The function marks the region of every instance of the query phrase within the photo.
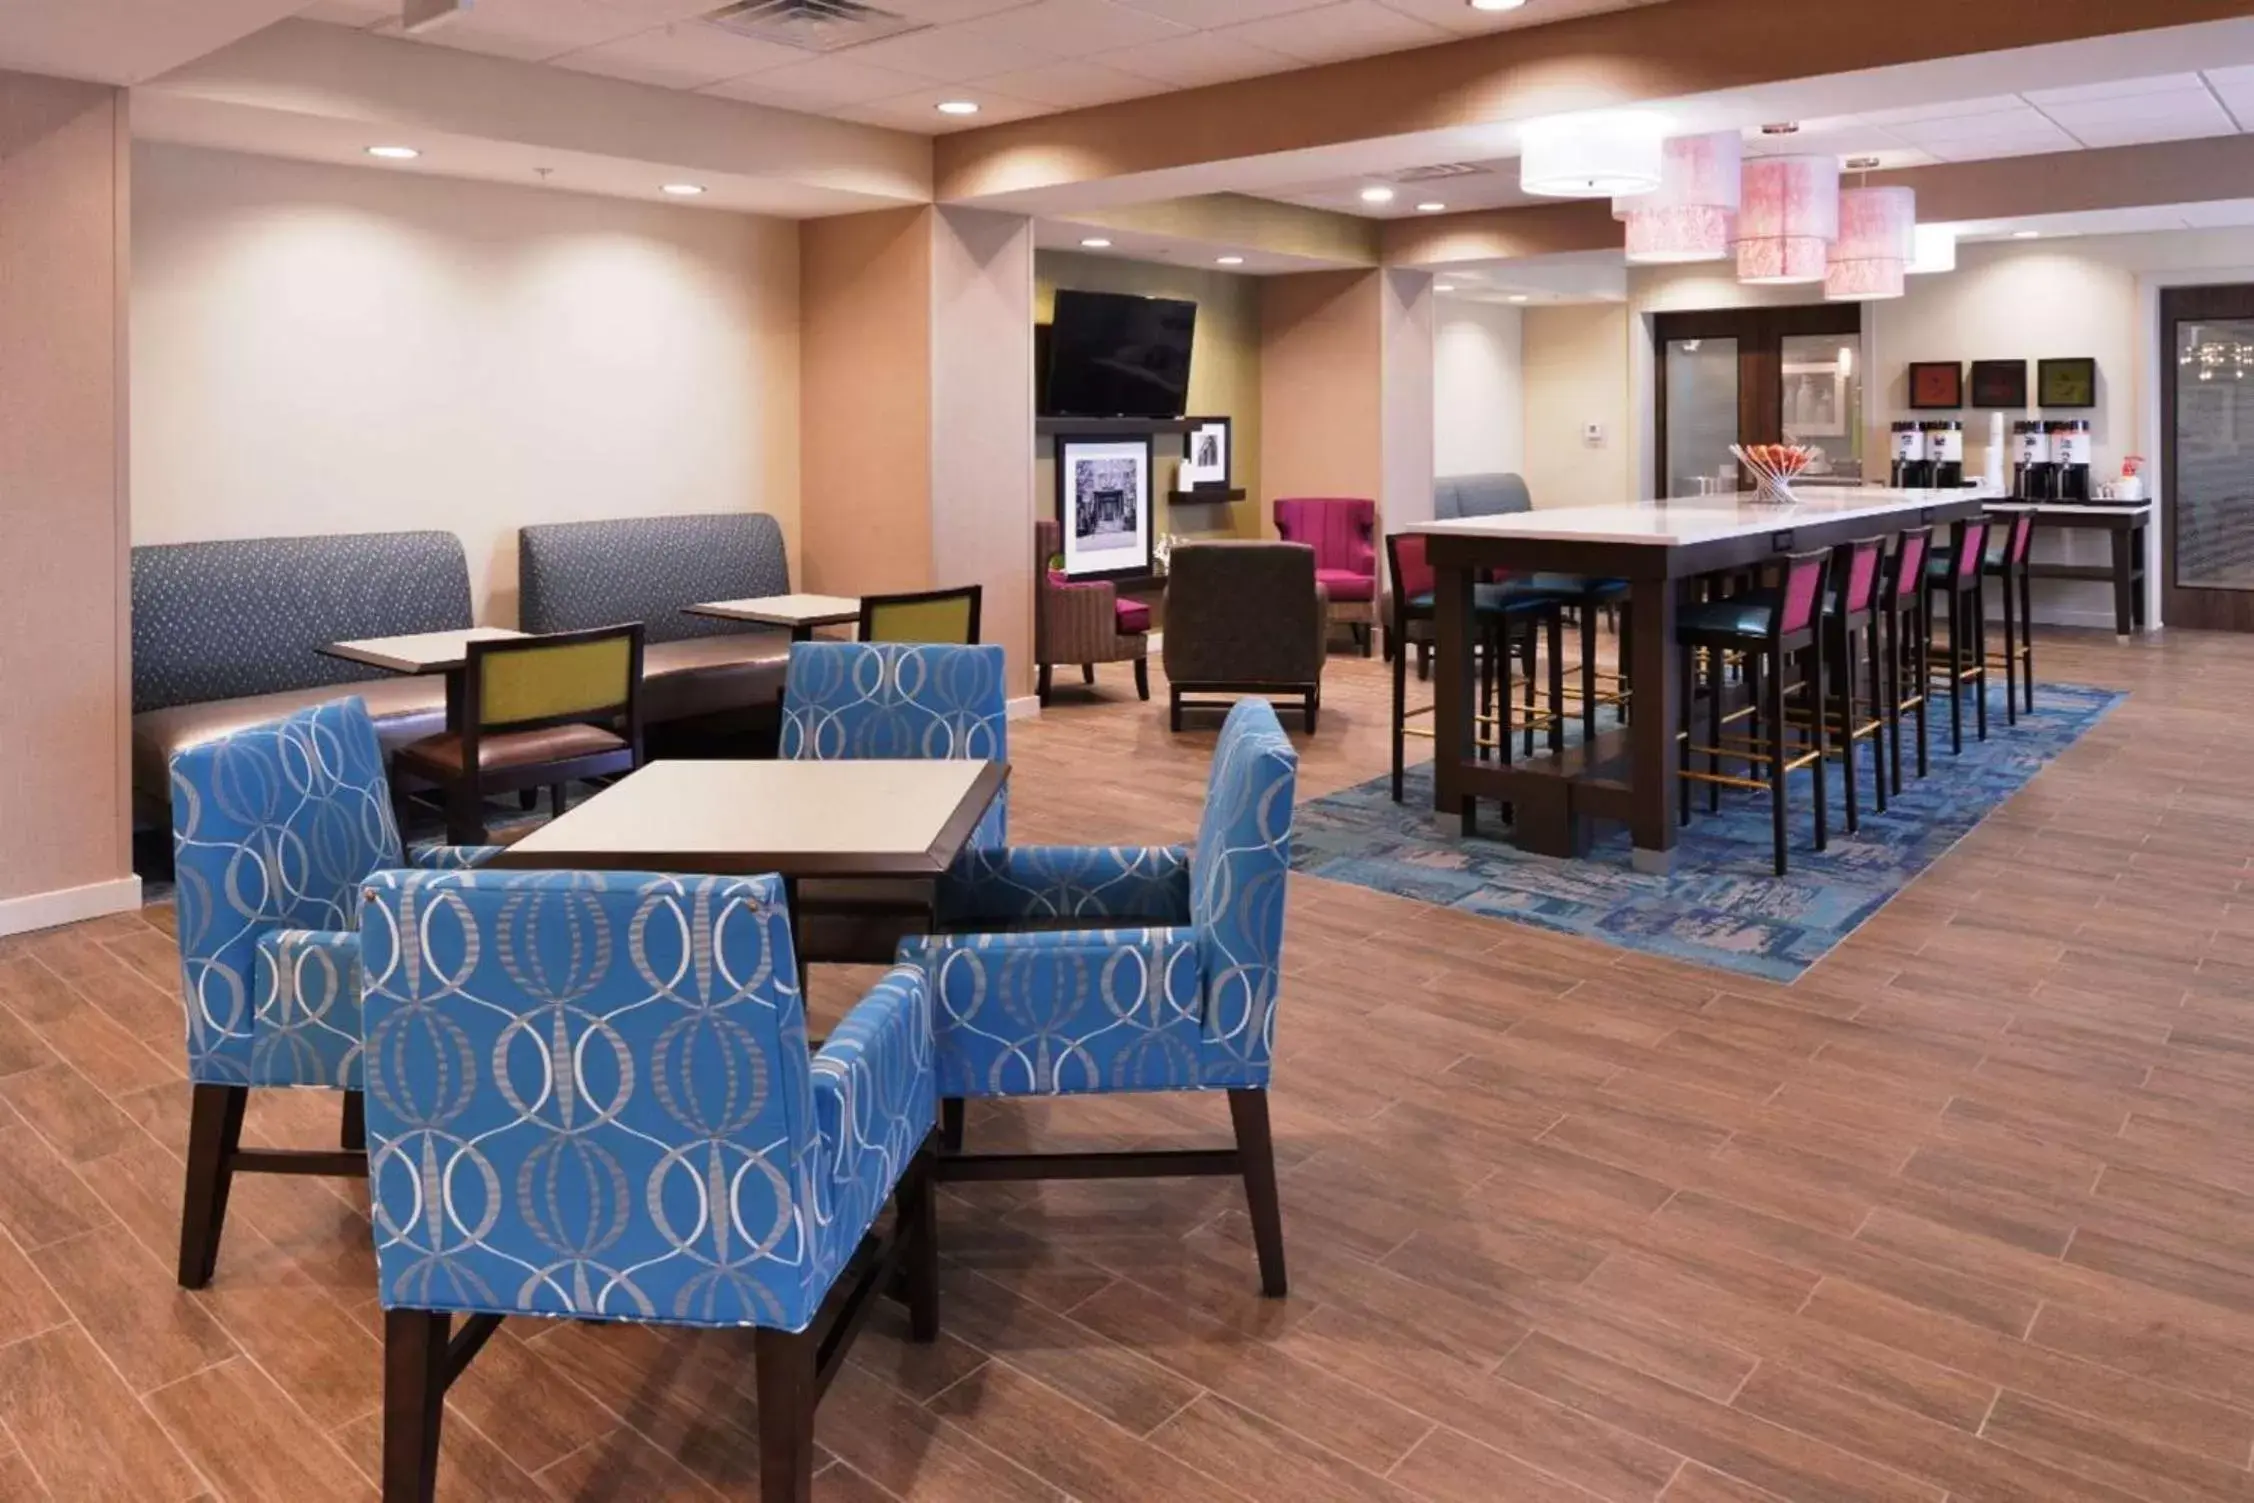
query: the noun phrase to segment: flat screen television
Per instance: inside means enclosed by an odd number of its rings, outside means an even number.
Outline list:
[[[1186,408],[1196,304],[1189,301],[1061,289],[1057,291],[1048,342],[1044,416],[1181,418]]]

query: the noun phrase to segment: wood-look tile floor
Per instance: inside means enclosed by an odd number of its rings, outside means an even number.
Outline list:
[[[1260,1300],[1239,1193],[1226,1181],[967,1188],[945,1199],[945,1337],[919,1349],[881,1312],[821,1411],[825,1499],[1656,1500],[2205,1500],[2254,1494],[2254,808],[2245,797],[2254,719],[2254,639],[2181,634],[2146,644],[2046,638],[2045,676],[2130,688],[2134,697],[1823,963],[1789,988],[1688,967],[1310,879],[1294,879],[1275,1096],[1293,1295]],[[0,943],[0,1499],[365,1498],[379,1448],[377,1312],[364,1194],[355,1184],[241,1178],[214,1287],[191,1297],[172,1285],[186,1112],[169,912],[159,909]],[[457,1500],[749,1497],[757,1475],[747,1339],[529,1321],[503,1329],[452,1398],[441,1495]],[[1014,727],[1013,834],[1020,840],[1178,840],[1195,826],[1213,728],[1176,738],[1109,668],[1095,697],[1070,687],[1044,719]],[[1227,1131],[1218,1101],[1088,1099],[973,1112],[977,1142],[1105,1145],[1213,1142]],[[1339,657],[1300,783],[1309,798],[1384,767],[1384,681],[1376,665]],[[251,1137],[321,1145],[336,1131],[334,1096],[282,1093],[252,1106]],[[856,976],[820,976],[817,1012],[835,1014]]]

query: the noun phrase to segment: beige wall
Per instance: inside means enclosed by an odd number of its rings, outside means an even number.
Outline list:
[[[1602,303],[1527,308],[1522,323],[1522,367],[1525,396],[1523,473],[1536,507],[1614,502],[1640,494],[1645,487],[1631,467],[1634,407],[1631,401],[1629,309],[1621,304]],[[1602,442],[1592,445],[1584,439],[1585,426],[1591,422],[1602,425]]]
[[[136,150],[133,468],[136,542],[420,528],[454,530],[464,541],[481,621],[516,619],[516,528],[531,523],[690,512],[766,510],[797,536],[797,244],[793,225],[752,217],[142,143]]]
[[[1289,274],[1260,279],[1262,323],[1261,376],[1262,433],[1260,511],[1264,529],[1276,496],[1381,496],[1385,486],[1383,396],[1384,274],[1376,270]]]
[[[1435,468],[1435,301],[1432,275],[1414,270],[1381,271],[1382,487],[1379,494],[1381,529],[1389,531],[1432,518]]]
[[[127,472],[125,467],[128,135],[124,95],[108,88],[0,72],[0,571],[0,934],[135,906],[139,887],[131,875],[127,758],[129,706],[126,584]]]
[[[1197,303],[1188,406],[1192,414],[1232,418],[1233,478],[1249,499],[1232,505],[1202,505],[1173,510],[1161,499],[1157,521],[1159,535],[1172,532],[1188,536],[1258,536],[1261,528],[1261,441],[1262,429],[1259,279],[1215,270],[1058,251],[1039,251],[1035,257],[1034,321],[1049,322],[1057,287],[1184,299]],[[1154,439],[1155,486],[1162,495],[1173,488],[1183,446],[1178,438]],[[1035,485],[1038,504],[1054,509],[1054,444],[1043,440]]]
[[[1516,471],[1524,464],[1525,394],[1522,376],[1523,317],[1519,307],[1445,297],[1436,301],[1434,403],[1436,472],[1441,476]]]

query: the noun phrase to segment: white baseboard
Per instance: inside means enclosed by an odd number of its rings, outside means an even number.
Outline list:
[[[1037,696],[1030,695],[1007,700],[1006,715],[1008,720],[1017,720],[1037,717],[1041,712],[1041,707]]]
[[[137,875],[60,890],[0,900],[0,936],[28,932],[138,908],[142,901],[142,883]]]

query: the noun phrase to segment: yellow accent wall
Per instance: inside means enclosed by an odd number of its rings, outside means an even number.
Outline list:
[[[1170,532],[1193,537],[1261,536],[1260,279],[1228,272],[1068,252],[1038,251],[1035,256],[1035,322],[1050,321],[1056,288],[1187,299],[1198,304],[1188,405],[1193,415],[1227,415],[1233,420],[1233,485],[1247,492],[1247,501],[1171,509],[1165,500],[1181,456],[1181,440],[1162,435],[1154,441],[1157,536]],[[1053,444],[1043,439],[1035,484],[1035,510],[1040,515],[1053,514],[1055,477]]]

